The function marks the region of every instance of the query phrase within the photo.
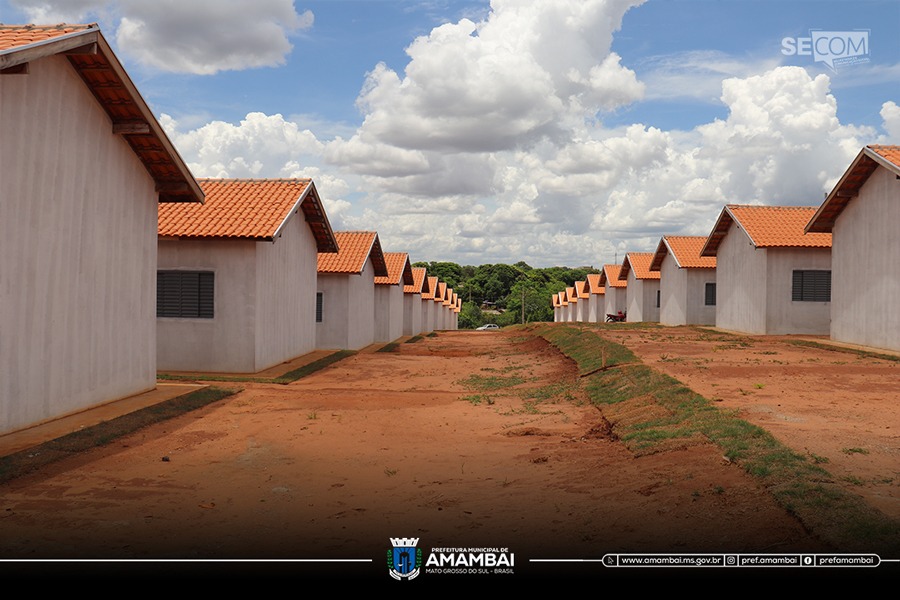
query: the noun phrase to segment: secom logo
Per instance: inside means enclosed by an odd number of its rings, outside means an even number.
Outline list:
[[[810,30],[810,37],[786,37],[782,39],[782,54],[789,56],[797,55],[806,56],[812,55],[815,62],[824,62],[832,71],[837,72],[837,67],[869,62],[869,30],[834,31]]]

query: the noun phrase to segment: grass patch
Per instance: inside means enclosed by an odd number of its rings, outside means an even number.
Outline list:
[[[391,342],[378,349],[377,352],[395,352],[398,347],[399,347],[400,343],[398,342]]]
[[[420,341],[425,338],[421,335],[417,335],[413,336],[404,343],[415,343]]]
[[[0,458],[0,483],[25,475],[47,465],[93,448],[100,447],[147,426],[170,419],[203,407],[234,394],[241,390],[212,387],[208,387],[169,400],[80,430],[25,450]]]
[[[341,350],[293,370],[275,378],[226,376],[200,375],[175,375],[163,373],[158,374],[157,379],[167,381],[191,381],[238,382],[288,384],[307,376],[345,358],[355,355],[356,351],[346,350]]]
[[[507,376],[485,376],[474,374],[466,378],[455,382],[469,389],[477,391],[493,391],[508,388],[525,382],[524,378],[515,375]]]
[[[876,548],[895,554],[900,551],[900,523],[867,505],[859,496],[844,489],[820,465],[826,461],[795,452],[777,440],[767,431],[740,418],[735,411],[721,409],[680,382],[641,363],[626,348],[616,349],[617,344],[601,338],[598,332],[585,331],[569,326],[535,328],[535,333],[546,339],[577,364],[580,372],[589,374],[582,383],[590,400],[599,407],[612,426],[615,434],[637,455],[682,448],[698,443],[715,443],[726,457],[760,480],[779,502],[825,540],[839,548],[861,550]],[[601,353],[607,362],[620,365],[616,369],[596,370]],[[863,448],[846,448],[845,453],[866,453]],[[856,486],[857,482],[845,478],[846,483]]]
[[[854,447],[850,448],[842,448],[842,452],[849,455],[852,454],[857,454],[868,455],[869,451],[866,449],[858,447]]]

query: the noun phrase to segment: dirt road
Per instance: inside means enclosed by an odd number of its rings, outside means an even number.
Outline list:
[[[503,547],[517,554],[516,572],[540,573],[544,567],[530,558],[596,558],[615,552],[815,552],[829,549],[781,508],[756,482],[710,445],[634,458],[619,441],[611,440],[601,414],[587,403],[571,363],[543,341],[514,332],[471,332],[457,331],[399,346],[396,352],[358,354],[291,385],[241,384],[245,390],[206,408],[142,430],[130,436],[0,486],[0,558],[84,557],[89,558],[291,558],[365,559],[372,562],[338,566],[339,573],[386,573],[385,558],[392,537],[418,537],[420,547]],[[581,575],[599,575],[600,565],[584,564],[573,568]],[[303,564],[299,573],[311,574],[317,566]]]

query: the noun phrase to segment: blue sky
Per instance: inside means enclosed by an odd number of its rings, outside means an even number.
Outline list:
[[[375,229],[387,251],[409,251],[413,260],[452,260],[467,264],[526,261],[535,266],[603,264],[628,251],[651,251],[662,234],[706,234],[725,202],[815,205],[865,143],[900,143],[900,7],[899,1],[647,0],[466,1],[462,0],[255,0],[157,0],[0,0],[0,22],[97,22],[197,176],[258,177],[312,176],[336,229]],[[854,64],[831,68],[811,55],[784,55],[784,38],[810,38],[812,30],[867,33],[865,50]]]

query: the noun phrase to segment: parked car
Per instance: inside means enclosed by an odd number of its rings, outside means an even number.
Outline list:
[[[498,325],[494,324],[485,324],[475,329],[478,331],[493,330],[497,330],[501,328]]]

